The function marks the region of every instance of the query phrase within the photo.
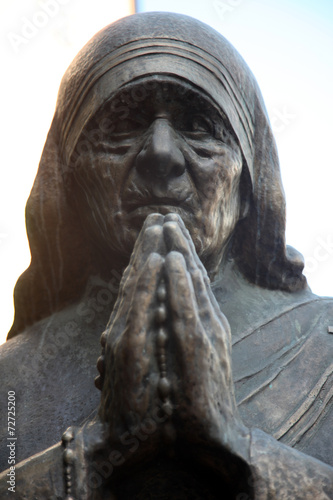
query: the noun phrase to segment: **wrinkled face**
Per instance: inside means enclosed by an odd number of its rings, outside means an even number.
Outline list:
[[[197,252],[207,267],[217,264],[239,218],[240,210],[239,184],[242,167],[242,158],[239,146],[222,111],[203,93],[183,80],[158,76],[139,80],[124,87],[98,110],[81,135],[72,158],[74,178],[78,187],[75,198],[83,225],[92,239],[105,256],[130,255],[142,225],[148,214],[157,212],[164,214],[175,212],[181,216],[193,239]]]

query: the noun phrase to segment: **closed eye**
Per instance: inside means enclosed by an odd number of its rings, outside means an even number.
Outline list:
[[[212,124],[210,120],[200,115],[195,115],[191,121],[191,132],[201,132],[206,133],[213,134],[214,130],[213,124]]]
[[[194,115],[184,116],[179,118],[175,124],[178,129],[179,130],[185,133],[192,134],[207,134],[214,135],[214,126],[211,120],[199,114]]]
[[[135,118],[134,117],[130,117],[122,119],[119,118],[114,120],[114,128],[111,135],[125,135],[140,131],[141,130],[145,130],[148,126],[148,122],[143,117],[139,116]]]

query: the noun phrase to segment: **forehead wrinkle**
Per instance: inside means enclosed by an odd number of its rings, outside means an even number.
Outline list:
[[[208,91],[210,96],[227,107],[226,113],[234,131],[238,135],[248,161],[252,164],[252,141],[253,125],[247,109],[243,106],[241,97],[236,95],[239,91],[222,63],[211,60],[208,54],[203,54],[199,48],[189,50],[189,45],[183,42],[169,40],[162,43],[151,40],[142,44],[139,53],[131,54],[125,51],[126,57],[113,67],[102,68],[103,75],[96,78],[95,83],[90,83],[90,92],[87,88],[79,109],[76,105],[75,119],[71,112],[67,117],[67,124],[64,124],[63,133],[63,141],[76,144],[75,136],[84,123],[89,117],[98,103],[108,98],[112,89],[119,89],[121,85],[140,76],[144,76],[148,73],[167,73],[182,77],[186,77]]]

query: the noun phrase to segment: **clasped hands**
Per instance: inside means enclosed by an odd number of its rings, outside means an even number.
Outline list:
[[[179,440],[200,446],[204,444],[220,447],[236,455],[245,457],[248,452],[248,433],[239,416],[235,402],[231,368],[231,338],[229,325],[214,297],[206,271],[197,254],[190,235],[180,217],[175,214],[162,215],[154,214],[147,217],[134,248],[130,262],[123,275],[118,298],[109,322],[102,337],[103,355],[98,362],[102,377],[102,394],[100,412],[103,421],[108,423],[110,434],[113,440],[137,424],[138,419],[143,421],[158,407],[162,422],[150,438],[151,444],[163,439],[170,442]]]

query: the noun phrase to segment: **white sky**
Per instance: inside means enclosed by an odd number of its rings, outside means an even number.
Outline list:
[[[256,76],[263,93],[277,140],[287,201],[287,242],[302,252],[306,260],[306,273],[313,292],[323,295],[333,295],[333,226],[331,222],[332,202],[332,183],[333,101],[331,94],[333,87],[333,2],[329,0],[189,0],[147,0],[142,3],[146,10],[165,10],[182,12],[200,18],[218,30],[231,41],[243,56]],[[127,2],[123,0],[39,0],[0,0],[3,72],[0,97],[1,112],[0,229],[0,285],[1,323],[0,340],[4,338],[13,321],[12,292],[17,278],[29,264],[30,258],[25,234],[24,209],[37,169],[47,132],[51,122],[60,80],[68,65],[85,42],[99,30],[113,20],[126,14]],[[33,31],[26,43],[21,43],[14,35],[29,34],[27,21],[43,24]],[[46,2],[54,4],[52,15],[40,15]]]

